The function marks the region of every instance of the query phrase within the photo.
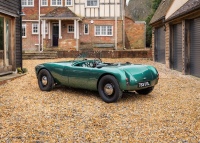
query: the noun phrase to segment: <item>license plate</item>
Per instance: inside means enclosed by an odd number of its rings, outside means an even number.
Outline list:
[[[148,81],[146,82],[142,82],[138,84],[139,89],[140,88],[150,86],[150,82]]]

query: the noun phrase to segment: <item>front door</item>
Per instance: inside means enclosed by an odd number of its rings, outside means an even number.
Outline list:
[[[59,35],[59,25],[56,23],[54,23],[53,26],[53,46],[56,46],[57,48],[58,44],[58,41],[59,37],[58,39]]]

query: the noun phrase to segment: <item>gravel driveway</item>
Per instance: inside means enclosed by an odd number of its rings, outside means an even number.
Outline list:
[[[23,61],[24,67],[28,69],[27,75],[21,77],[4,85],[0,86],[0,142],[33,142],[37,143],[50,142],[51,143],[60,142],[142,142],[140,143],[149,142],[200,143],[200,79],[195,77],[182,75],[181,73],[166,68],[165,65],[142,59],[103,59],[104,62],[124,62],[128,61],[134,63],[143,63],[152,65],[156,67],[160,74],[160,78],[159,83],[151,94],[145,96],[132,93],[127,93],[123,95],[122,99],[115,103],[108,104],[103,102],[96,92],[89,91],[64,87],[59,87],[50,92],[43,92],[39,90],[35,74],[34,67],[40,63],[54,61],[62,61],[67,59],[57,59],[55,60],[27,60]]]

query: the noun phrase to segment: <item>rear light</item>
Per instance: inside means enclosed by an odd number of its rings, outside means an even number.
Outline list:
[[[129,80],[130,79],[126,78],[126,85],[129,85]]]

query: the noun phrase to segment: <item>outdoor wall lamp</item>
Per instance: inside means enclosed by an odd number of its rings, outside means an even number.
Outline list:
[[[25,14],[26,13],[22,12],[17,11],[17,14],[21,16],[25,16]]]
[[[152,34],[155,34],[155,29],[152,29]]]
[[[66,25],[64,23],[62,27],[65,28],[66,28]]]
[[[164,16],[162,19],[162,21],[164,29],[164,31],[166,31],[165,18]]]
[[[166,31],[166,25],[164,23],[163,28],[164,26],[164,31]]]

